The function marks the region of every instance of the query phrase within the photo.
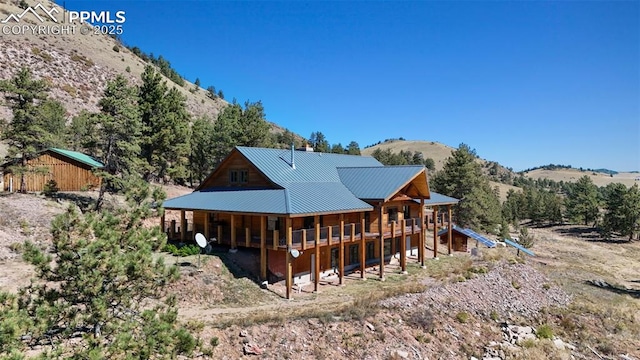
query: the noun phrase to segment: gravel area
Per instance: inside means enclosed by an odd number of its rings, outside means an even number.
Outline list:
[[[513,318],[517,316],[530,318],[538,314],[542,308],[553,306],[563,306],[569,303],[572,298],[561,289],[554,286],[539,272],[527,265],[500,263],[489,272],[463,282],[451,283],[433,287],[422,293],[405,295],[383,301],[382,306],[389,308],[409,308],[422,304],[437,304],[436,308],[451,313],[462,311],[487,317],[495,312],[502,318]]]

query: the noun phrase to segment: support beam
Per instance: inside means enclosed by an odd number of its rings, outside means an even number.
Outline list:
[[[233,214],[231,214],[230,224],[231,228],[231,249],[236,249],[237,247],[236,228],[235,220],[235,215]]]
[[[434,228],[433,231],[434,247],[433,251],[434,259],[438,259],[438,249],[437,251],[438,245],[438,240],[437,236],[438,230],[437,222],[438,214],[438,206],[434,206],[433,209]]]
[[[210,240],[210,222],[209,220],[210,214],[209,212],[205,212],[204,215],[204,235],[208,243]]]
[[[292,265],[292,258],[290,252],[292,245],[292,221],[290,217],[286,217],[286,246],[287,244],[286,253],[286,299],[292,299],[293,272]]]
[[[420,203],[420,213],[419,211],[420,219],[420,225],[421,229],[419,237],[419,256],[422,268],[425,268],[426,237],[425,220],[424,218],[425,210],[424,198],[421,198]]]
[[[306,250],[307,249],[306,234],[307,229],[302,229],[301,237],[302,236],[301,242],[302,246],[302,250]]]
[[[260,219],[260,259],[261,277],[262,281],[267,280],[267,254],[266,243],[267,221],[267,216],[261,216]]]
[[[272,248],[273,250],[277,250],[279,246],[279,230],[274,230],[273,233],[273,241]]]
[[[314,259],[314,269],[311,270],[314,271],[314,292],[318,292],[319,288],[320,268],[320,260],[321,262],[320,255],[320,218],[319,214],[314,216],[315,236],[315,245],[314,250],[315,254]]]
[[[219,225],[217,227],[217,238],[218,244],[221,244],[222,242],[222,227],[223,226]]]
[[[339,236],[339,284],[344,286],[344,267],[345,263],[344,258],[345,253],[344,248],[344,214],[340,214],[340,218],[339,225],[340,223]]]
[[[448,231],[448,254],[451,255],[452,253],[452,223],[451,219],[452,217],[452,213],[451,204],[447,205],[448,215],[448,225],[447,223]]]
[[[379,277],[381,281],[384,281],[384,242],[383,219],[383,212],[384,206],[380,202],[379,213],[378,221],[379,229],[379,244],[380,242],[379,253],[380,260],[379,269]]]
[[[249,227],[246,227],[245,230],[245,247],[250,247],[251,237],[251,232]]]
[[[360,260],[360,265],[361,279],[366,280],[366,244],[365,221],[365,217],[364,212],[360,213],[361,230],[360,253],[361,253]]]
[[[181,242],[185,242],[186,240],[186,219],[185,210],[181,210],[181,219],[180,226],[181,238],[180,236]]]
[[[391,240],[390,238],[391,244],[391,254],[393,255],[397,253],[396,244],[396,221],[393,221],[391,224]]]
[[[407,250],[406,245],[406,220],[402,218],[401,223],[401,231],[400,252],[400,261],[401,271],[404,275],[405,274],[407,273],[406,266],[406,254]],[[413,226],[412,224],[412,228],[413,230]]]
[[[161,215],[160,222],[161,230],[164,234],[165,232],[165,212],[163,212],[163,214]]]

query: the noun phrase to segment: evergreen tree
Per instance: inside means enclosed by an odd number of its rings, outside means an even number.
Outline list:
[[[361,151],[359,145],[356,141],[351,141],[348,145],[346,150],[347,154],[352,155],[361,155]]]
[[[567,203],[566,205],[569,218],[573,220],[583,222],[586,226],[589,222],[594,224],[597,222],[599,215],[599,201],[597,188],[589,176],[585,175],[579,179],[576,183],[571,185],[569,192],[567,195]]]
[[[187,175],[187,163],[189,150],[188,137],[190,117],[186,110],[185,101],[186,99],[175,87],[169,90],[161,75],[154,70],[152,66],[147,66],[142,76],[143,83],[139,90],[139,104],[143,126],[141,153],[146,161],[144,174],[147,180],[156,179],[162,181],[168,176],[174,181],[183,182]]]
[[[608,184],[605,190],[605,208],[606,212],[603,221],[603,235],[608,239],[615,233],[628,237],[629,242],[633,239],[634,234],[638,232],[640,225],[640,191],[637,184],[628,189],[622,184],[618,183]]]
[[[501,219],[500,203],[496,192],[491,187],[487,178],[482,173],[481,166],[475,161],[476,157],[475,151],[465,144],[461,144],[446,161],[443,169],[434,176],[431,182],[435,191],[461,200],[456,206],[456,217],[460,225],[478,228],[490,232],[494,232]]]
[[[126,189],[125,178],[139,176],[141,168],[139,158],[142,129],[143,127],[138,109],[138,93],[137,88],[128,85],[128,80],[119,74],[114,80],[108,81],[102,98],[99,102],[102,111],[97,118],[97,126],[100,130],[98,144],[98,159],[105,165],[100,174],[102,182],[98,199],[96,203],[96,209],[100,210],[103,204],[105,192],[118,192]]]
[[[344,154],[345,152],[345,150],[341,143],[338,143],[331,146],[331,153],[340,154]]]
[[[213,156],[216,165],[236,146],[247,146],[254,147],[270,145],[269,125],[265,118],[264,109],[260,101],[255,103],[245,102],[244,108],[234,100],[229,106],[225,107],[221,113],[219,114],[214,126],[214,141],[216,146]]]
[[[83,152],[91,156],[96,157],[99,155],[99,150],[98,146],[99,142],[99,135],[98,126],[99,114],[91,113],[83,109],[79,114],[73,117],[70,124],[67,128],[67,132],[66,139],[68,148],[75,151]]]
[[[309,144],[313,147],[315,152],[321,152],[326,153],[330,152],[330,146],[328,141],[323,133],[318,131],[319,132],[312,132],[312,133],[309,139]]]
[[[52,221],[53,256],[42,252],[39,247],[29,242],[25,244],[24,259],[36,266],[39,280],[22,290],[18,303],[13,304],[14,313],[22,326],[10,328],[10,338],[1,341],[10,346],[0,346],[0,352],[20,351],[22,346],[54,345],[56,352],[43,354],[44,358],[71,357],[76,359],[121,358],[174,358],[179,354],[188,356],[196,345],[196,340],[183,328],[177,324],[177,311],[175,299],[170,297],[166,302],[159,301],[161,287],[177,277],[176,267],[167,268],[161,258],[154,258],[153,251],[162,247],[167,238],[158,227],[150,228],[143,225],[143,220],[152,214],[151,203],[163,202],[164,194],[157,189],[152,192],[142,180],[138,179],[135,184],[130,184],[126,196],[128,207],[112,212],[108,211],[100,213],[88,212],[82,215],[73,207]],[[23,334],[30,335],[24,342],[20,341]],[[156,305],[149,306],[149,299],[155,299]]]
[[[208,119],[204,117],[200,117],[195,120],[192,126],[190,146],[191,146],[190,159],[190,167],[192,178],[191,184],[195,179],[200,184],[208,174],[213,171],[216,162],[212,155],[216,150],[215,134],[214,124]]]
[[[26,192],[26,186],[25,175],[30,171],[27,166],[27,161],[32,158],[40,151],[52,146],[58,146],[61,142],[60,135],[64,130],[64,117],[66,112],[60,103],[47,99],[47,93],[49,89],[45,81],[33,79],[31,72],[28,68],[22,68],[11,80],[0,80],[0,92],[4,92],[6,100],[13,114],[13,119],[5,125],[5,128],[1,135],[1,140],[6,140],[9,146],[9,157],[19,156],[21,161],[19,165],[13,167],[14,173],[20,174],[20,192]]]

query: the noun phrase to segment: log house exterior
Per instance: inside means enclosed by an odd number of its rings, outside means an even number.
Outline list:
[[[181,211],[180,224],[165,224],[163,216],[161,225],[171,239],[191,241],[196,233],[203,233],[208,240],[231,248],[246,247],[260,248],[260,276],[263,280],[284,278],[286,282],[286,297],[291,299],[292,285],[296,283],[313,283],[316,292],[321,277],[329,273],[338,274],[340,284],[344,283],[345,272],[357,271],[364,280],[367,267],[378,266],[380,279],[384,279],[384,267],[393,254],[399,254],[401,271],[406,271],[407,253],[413,249],[418,251],[418,261],[425,265],[425,237],[428,224],[425,220],[425,202],[431,199],[425,166],[384,166],[372,157],[295,151],[291,150],[236,147],[193,193],[165,201],[164,209]],[[193,213],[193,222],[190,230],[185,215],[186,210]],[[454,204],[457,200],[440,196],[440,203]]]

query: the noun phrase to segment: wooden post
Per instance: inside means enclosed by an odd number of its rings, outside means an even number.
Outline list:
[[[176,229],[176,222],[175,220],[171,220],[169,232],[170,236],[170,239],[173,240],[175,239]]]
[[[396,241],[396,221],[393,221],[391,224],[391,254],[393,255],[397,253],[397,250],[395,245]]]
[[[318,292],[319,285],[320,269],[320,260],[321,262],[320,255],[320,219],[319,215],[314,215],[315,235],[315,246],[314,267],[313,272],[314,270],[314,292]]]
[[[165,214],[163,211],[163,215],[162,213],[160,220],[161,231],[164,233],[165,233]]]
[[[447,227],[448,225],[448,254],[452,255],[452,223],[451,221],[452,213],[451,204],[447,205],[448,215],[448,222]]]
[[[328,226],[327,231],[327,244],[330,245],[332,244],[332,236],[333,238],[332,231],[332,227],[330,226]]]
[[[433,251],[434,257],[436,260],[438,257],[438,249],[437,251],[438,245],[438,239],[437,235],[438,231],[437,221],[438,215],[438,206],[434,206],[433,209],[434,228],[433,231],[434,247]]]
[[[266,216],[260,216],[260,257],[261,277],[262,281],[267,280],[267,259],[266,238],[266,233],[267,229],[266,226],[267,220]]]
[[[209,226],[210,228],[209,221],[209,215],[211,215],[207,212],[205,212],[204,225],[204,234],[208,244],[209,240],[210,240],[210,231]]]
[[[185,242],[186,240],[186,219],[185,210],[181,210],[181,221],[180,225],[181,237],[181,242]]]
[[[245,227],[245,247],[250,247],[251,238],[251,234],[250,229],[248,226],[246,229]]]
[[[340,218],[339,225],[340,223],[339,238],[339,244],[340,242],[339,249],[339,283],[340,285],[344,285],[344,249],[344,214],[340,214]]]
[[[421,198],[420,203],[420,210],[419,214],[420,220],[420,229],[421,229],[419,237],[419,254],[421,265],[424,269],[425,265],[426,234],[424,214],[425,212],[424,198]]]
[[[380,245],[379,254],[380,258],[379,271],[379,277],[381,281],[384,281],[384,242],[383,219],[383,206],[381,201],[380,205],[378,222],[379,226],[379,239]]]
[[[302,245],[302,250],[306,250],[307,246],[306,241],[306,229],[303,229],[302,232],[302,237],[301,241]]]
[[[273,250],[277,250],[279,246],[279,230],[274,230],[273,233]]]
[[[363,211],[360,215],[361,227],[361,241],[360,252],[361,254],[360,259],[360,263],[361,279],[365,280],[366,278],[366,245],[365,220],[365,216]]]
[[[292,261],[290,252],[292,244],[292,221],[290,217],[286,217],[286,246],[287,244],[286,253],[286,298],[291,300],[293,278],[292,269]]]
[[[406,221],[404,218],[401,222],[401,234],[400,251],[401,255],[400,259],[401,271],[403,274],[407,273],[406,268],[406,251],[407,253],[406,244]],[[413,230],[413,225],[412,228]]]
[[[231,225],[231,249],[236,249],[237,247],[236,229],[235,222],[235,215],[233,214],[231,214],[230,227]]]
[[[218,225],[217,228],[217,238],[218,244],[221,244],[222,242],[222,225]]]
[[[354,242],[355,240],[355,223],[351,223],[350,226],[350,242]]]

